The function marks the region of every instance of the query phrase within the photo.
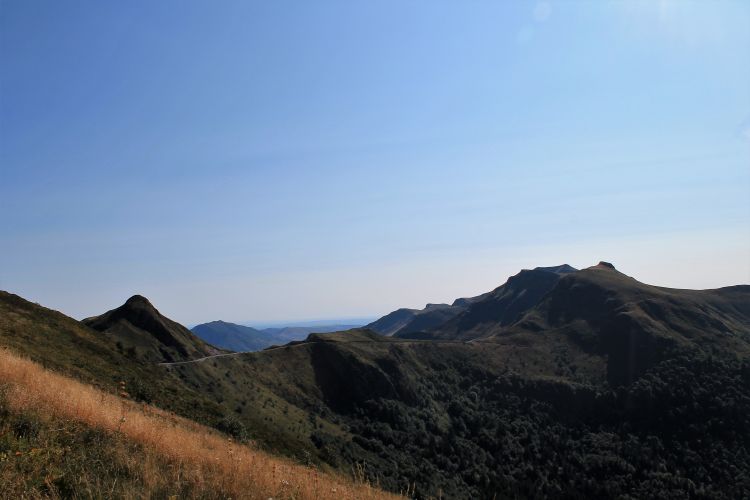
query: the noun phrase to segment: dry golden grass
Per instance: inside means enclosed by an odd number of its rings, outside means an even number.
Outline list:
[[[396,496],[377,489],[363,480],[353,480],[317,471],[236,443],[215,431],[147,405],[139,404],[105,392],[50,371],[5,349],[0,348],[0,379],[7,405],[15,412],[31,412],[53,419],[71,420],[125,439],[142,447],[146,455],[128,466],[137,468],[142,488],[132,494],[137,497],[150,497],[175,485],[174,491],[186,491],[178,485],[189,483],[190,496],[197,498],[274,498],[314,499],[323,498],[364,499],[396,498]]]

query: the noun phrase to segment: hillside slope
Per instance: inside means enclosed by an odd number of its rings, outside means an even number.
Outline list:
[[[109,392],[119,392],[119,382],[126,381],[127,390],[134,399],[152,404],[203,424],[222,429],[236,436],[252,436],[264,449],[320,465],[321,459],[308,437],[312,425],[308,421],[308,412],[301,410],[281,412],[284,403],[266,388],[249,380],[240,390],[230,380],[227,372],[210,361],[201,364],[201,378],[193,377],[185,365],[176,365],[168,370],[128,348],[115,337],[97,331],[76,320],[7,292],[0,291],[0,347],[6,347],[58,372],[71,376]],[[292,430],[291,422],[303,421]],[[306,432],[304,440],[300,438],[299,432]],[[136,332],[140,335],[151,334],[147,332]]]
[[[217,432],[149,406],[135,403],[122,396],[118,397],[49,371],[0,347],[0,489],[4,498],[51,498],[87,496],[97,498],[248,498],[311,499],[324,498],[371,499],[396,497],[375,489],[365,482],[358,483],[274,457],[245,444],[236,443]]]
[[[392,336],[414,319],[421,310],[415,309],[401,308],[387,314],[375,321],[367,325],[365,327],[384,336]]]
[[[120,381],[125,381],[132,396],[136,399],[154,404],[209,425],[218,425],[226,411],[210,398],[188,386],[178,377],[166,376],[163,370],[154,364],[135,357],[112,339],[63,314],[30,302],[16,295],[0,290],[0,346],[9,348],[49,368],[94,385],[107,391],[116,392]]]

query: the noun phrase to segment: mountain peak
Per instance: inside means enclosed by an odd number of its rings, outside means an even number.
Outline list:
[[[611,263],[604,261],[600,261],[597,265],[596,267],[603,268],[608,268],[614,270],[616,270],[615,266]]]
[[[550,272],[558,274],[565,274],[575,272],[579,270],[567,264],[560,265],[547,267],[537,267],[533,269],[536,271],[543,271]]]
[[[427,303],[424,309],[425,310],[430,310],[450,307],[450,305],[449,304],[441,303]]]
[[[206,356],[219,351],[201,340],[183,326],[163,316],[144,296],[135,294],[122,305],[101,315],[83,320],[84,324],[98,331],[106,333],[120,342],[123,346],[137,349],[143,359],[159,362],[181,360]]]
[[[125,305],[134,306],[148,306],[152,308],[154,307],[147,298],[139,294],[135,294],[128,299],[125,303]]]

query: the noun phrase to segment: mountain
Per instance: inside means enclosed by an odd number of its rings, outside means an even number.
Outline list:
[[[713,290],[682,290],[646,285],[616,270],[611,263],[601,262],[595,266],[577,272],[566,269],[559,275],[560,268],[539,268],[522,271],[455,318],[444,324],[422,332],[399,336],[422,339],[500,342],[528,347],[540,343],[549,344],[552,337],[569,345],[568,352],[575,352],[601,360],[606,359],[606,376],[612,385],[630,384],[643,373],[676,350],[689,349],[708,350],[730,356],[747,353],[750,340],[750,286],[739,286]]]
[[[364,328],[328,334],[311,334],[303,340],[257,352],[226,354],[194,361],[161,364],[117,350],[115,338],[16,297],[0,302],[0,341],[47,363],[106,382],[126,370],[153,377],[153,398],[186,413],[189,399],[200,402],[194,416],[239,436],[250,436],[259,447],[280,452],[302,462],[321,463],[344,474],[356,467],[360,475],[390,491],[407,491],[412,498],[747,498],[750,494],[750,286],[741,285],[713,290],[677,290],[640,283],[605,262],[578,272],[561,267],[524,270],[478,300],[461,305],[464,311],[440,325],[423,329],[416,338],[386,337]]]
[[[418,331],[440,325],[451,319],[464,310],[466,306],[460,305],[434,304],[427,304],[425,308],[417,312],[409,322],[392,334],[395,335],[407,334],[411,332]],[[473,299],[457,299],[460,301],[469,301]]]
[[[491,292],[474,297],[457,299],[451,304],[429,304],[423,309],[398,309],[365,326],[381,335],[409,338],[449,338],[456,335],[458,331],[465,332],[477,324],[483,322],[502,322],[506,324],[522,311],[535,304],[540,298],[560,276],[577,271],[571,266],[565,264],[551,267],[538,267],[533,270],[523,270],[515,279],[511,278],[508,283]]]
[[[456,299],[451,305],[445,304],[428,304],[422,309],[410,309],[402,308],[394,311],[365,326],[367,328],[382,335],[390,336],[420,331],[443,324],[461,313],[471,304],[481,299],[483,296]]]
[[[311,335],[304,341],[260,352],[216,359],[216,365],[236,379],[225,383],[242,387],[243,379],[270,390],[288,411],[307,410],[314,427],[307,437],[324,460],[336,468],[365,462],[365,472],[385,488],[396,491],[415,483],[415,497],[487,498],[500,497],[608,498],[622,496],[739,498],[750,490],[750,286],[698,291],[669,289],[640,283],[616,270],[611,264],[603,263],[581,271],[538,268],[519,273],[454,319],[433,338],[384,337],[364,329],[325,335]],[[201,363],[186,366],[189,378],[203,379]]]
[[[401,308],[390,313],[367,325],[366,328],[383,335],[388,336],[392,336],[412,321],[422,310]]]
[[[750,286],[742,285],[711,290],[682,290],[646,285],[616,270],[612,264],[602,262],[595,266],[563,277],[544,299],[511,327],[506,329],[491,326],[473,334],[488,341],[505,341],[509,339],[539,337],[539,332],[567,337],[582,353],[607,358],[607,378],[612,385],[630,384],[652,367],[681,350],[708,352],[724,357],[744,357],[750,354]]]
[[[301,340],[311,333],[325,333],[346,330],[356,327],[355,325],[338,324],[334,325],[296,326],[266,328],[261,330],[250,327],[222,321],[215,321],[194,326],[191,331],[196,335],[210,344],[221,348],[237,352],[247,352],[258,351],[271,346]]]
[[[137,356],[150,361],[162,362],[183,361],[218,354],[220,350],[206,343],[183,326],[163,316],[145,297],[134,295],[121,306],[98,316],[85,319],[81,322],[91,328],[103,333]]]
[[[532,270],[524,270],[508,279],[506,283],[490,292],[463,303],[462,310],[445,321],[422,324],[415,320],[394,335],[405,338],[468,340],[481,336],[480,332],[488,328],[495,328],[513,323],[524,313],[539,302],[556,284],[561,277],[577,271],[570,266],[566,264],[560,266],[550,267],[538,267]]]
[[[261,350],[275,343],[275,338],[262,331],[249,327],[221,321],[214,321],[195,326],[190,330],[196,335],[210,344],[225,349],[237,352],[244,352]]]

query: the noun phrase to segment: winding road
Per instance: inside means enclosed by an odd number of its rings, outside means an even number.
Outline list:
[[[207,360],[224,357],[231,357],[246,354],[252,354],[258,352],[265,352],[313,344],[314,343],[339,343],[343,344],[364,343],[372,343],[383,344],[384,340],[350,340],[348,341],[342,341],[302,342],[287,344],[280,346],[275,346],[264,349],[260,351],[251,351],[226,353],[208,356],[191,360],[172,362],[166,362],[158,363],[159,366],[172,366],[199,363]],[[385,343],[400,344],[418,344],[422,343],[443,344],[467,344],[474,343],[473,339],[468,341],[456,340],[396,340],[394,339],[389,342],[385,340]]]

